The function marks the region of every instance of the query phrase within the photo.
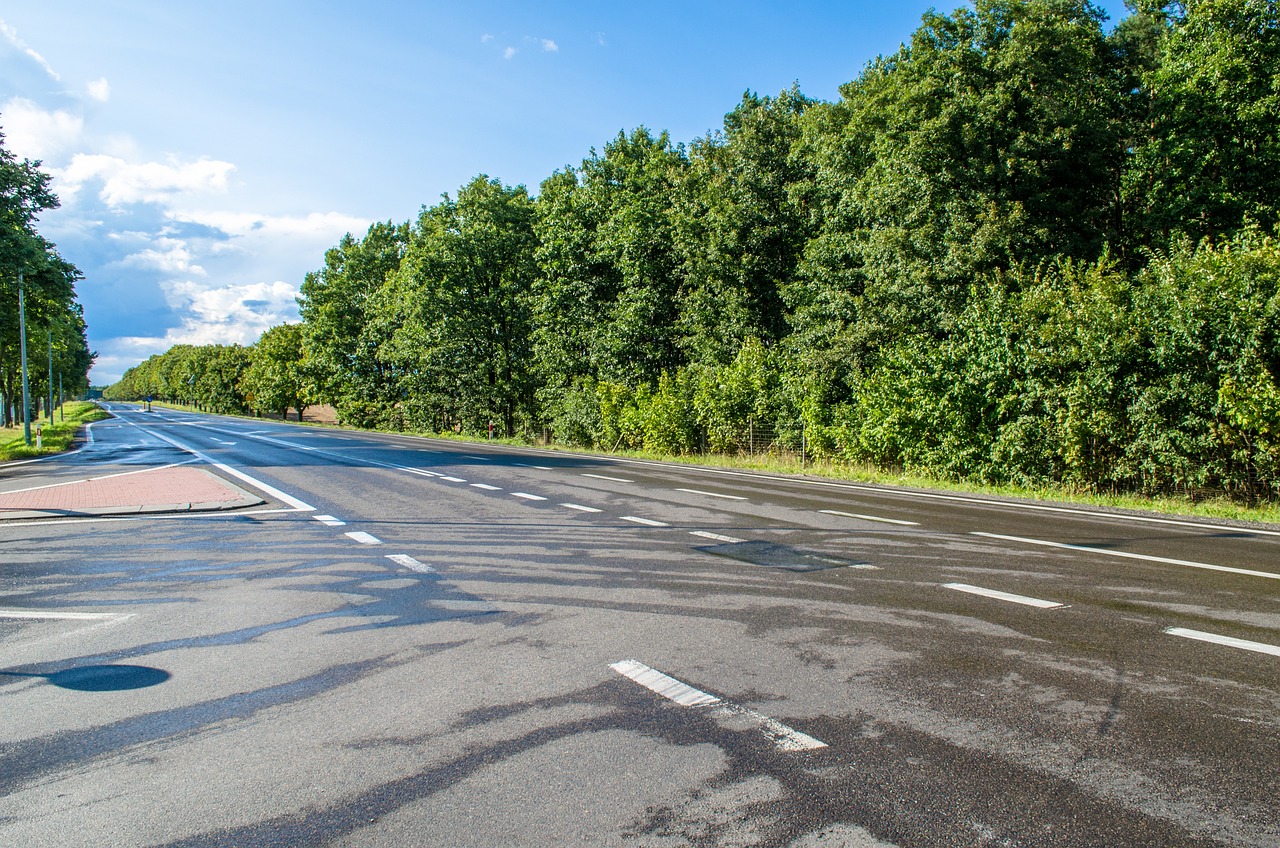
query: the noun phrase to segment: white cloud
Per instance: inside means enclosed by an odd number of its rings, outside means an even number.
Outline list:
[[[120,158],[101,154],[76,154],[66,168],[53,170],[59,193],[65,196],[73,196],[89,182],[101,182],[99,197],[112,208],[139,202],[162,203],[170,202],[182,196],[226,192],[229,174],[236,168],[232,163],[205,158],[185,163],[173,159],[168,163],[150,162],[135,164]]]
[[[559,48],[557,43],[553,40],[549,39],[541,39],[541,44],[544,51],[549,52],[558,52]]]
[[[161,286],[170,305],[185,313],[181,327],[170,329],[165,338],[168,346],[176,344],[252,344],[268,328],[287,321],[296,321],[298,317],[296,298],[299,293],[298,287],[281,281],[237,284],[211,288],[186,280],[165,283]]]
[[[274,216],[249,213],[189,210],[176,210],[168,214],[171,219],[182,222],[200,224],[211,227],[233,236],[294,237],[331,240],[335,242],[347,233],[360,234],[367,230],[371,221],[335,212],[323,213],[311,213],[305,216]]]
[[[517,48],[509,46],[504,50],[503,55],[505,59],[509,60],[513,58],[518,52]]]
[[[208,276],[204,268],[192,261],[192,254],[186,241],[169,237],[163,236],[155,240],[154,246],[129,255],[119,262],[122,266],[136,268],[156,270],[166,274],[183,275]]]
[[[77,143],[83,134],[84,125],[83,118],[63,110],[47,111],[28,99],[13,96],[0,109],[0,119],[3,123],[6,145],[19,157],[34,159],[43,159],[68,149]]]
[[[0,19],[0,33],[10,45],[22,52],[37,63],[54,81],[60,81],[60,76],[43,57],[20,38],[15,29],[4,21]]]
[[[110,86],[106,77],[87,83],[87,92],[90,97],[96,101],[104,103],[108,101],[110,97]]]
[[[483,33],[480,39],[481,43],[487,44],[493,41],[494,37],[491,33]]]

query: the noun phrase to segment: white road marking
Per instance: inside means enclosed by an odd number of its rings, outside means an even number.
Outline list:
[[[549,471],[553,470],[551,467],[538,465],[533,465],[522,463],[514,463],[515,467],[531,468],[539,470]]]
[[[439,473],[422,469],[404,466],[387,466],[423,476],[434,478],[439,478],[445,476]]]
[[[627,521],[653,527],[667,527],[671,525],[660,521],[632,516],[622,516],[621,520]]]
[[[612,482],[623,483],[632,483],[632,480],[601,475],[589,473],[582,473],[581,476],[591,478]]]
[[[972,532],[970,535],[1049,547],[1079,551],[1095,554],[1175,565],[1280,580],[1280,573],[1265,572],[1162,557],[1100,548],[1019,537],[979,532]]]
[[[610,669],[653,692],[682,706],[692,708],[709,708],[721,718],[741,719],[746,718],[757,724],[759,730],[781,750],[792,752],[817,749],[827,747],[825,743],[792,728],[772,718],[709,694],[634,660],[625,660],[611,664]]]
[[[1061,603],[1013,594],[959,583],[943,584],[945,588],[967,593],[1043,609],[1051,609],[1067,606]]]
[[[464,458],[481,461],[488,462],[492,461],[492,458],[488,457],[479,456],[473,455],[462,455]]]
[[[333,516],[327,515],[316,515],[312,518],[328,526],[345,526],[345,522],[338,519]]]
[[[858,514],[832,510],[819,510],[820,513],[834,516],[854,518],[869,521],[885,523],[906,526],[921,526],[916,522],[882,517],[863,514]]]
[[[78,479],[37,486],[8,490],[3,494],[16,494],[78,484],[78,483],[104,480],[161,470],[188,465],[199,460],[193,459],[179,463],[172,463],[160,466],[149,467],[137,470],[82,479]]]
[[[238,443],[231,441],[226,441],[215,437],[211,437],[213,441],[217,442],[222,445],[233,446]]]
[[[535,501],[544,501],[548,498],[532,494],[520,492],[512,492],[511,495],[515,497]]]
[[[567,508],[587,513],[599,513],[603,511],[596,508],[570,503],[562,503],[561,506]]]
[[[398,564],[415,571],[422,573],[436,573],[435,569],[421,562],[410,556],[401,554],[386,555],[386,558]]]
[[[488,491],[501,491],[501,488],[496,486],[480,483],[474,483],[470,486],[477,488]]]
[[[132,617],[136,614],[75,612],[48,610],[26,610],[0,609],[0,618],[13,619],[44,620],[97,620],[126,619]]]
[[[677,488],[676,491],[718,498],[741,501],[748,499],[745,497],[691,489]]]
[[[345,533],[346,536],[362,544],[371,545],[375,545],[382,544],[381,540],[364,531],[355,531]]]
[[[1271,655],[1280,657],[1280,646],[1249,641],[1185,628],[1172,627],[1164,630],[1165,633],[1190,639],[1212,643]]]
[[[443,481],[458,483],[463,483],[468,482],[464,479],[451,476],[442,476],[439,478]]]
[[[691,535],[726,543],[742,543],[746,540],[739,539],[734,537],[714,533],[707,531],[690,531]]]

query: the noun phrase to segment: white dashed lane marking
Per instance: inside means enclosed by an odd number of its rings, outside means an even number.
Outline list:
[[[436,573],[435,569],[421,562],[410,556],[401,554],[386,555],[386,558],[402,566],[421,573]]]
[[[826,744],[765,715],[704,692],[635,660],[624,660],[610,665],[614,671],[659,695],[683,707],[708,709],[721,721],[727,720],[735,726],[746,720],[752,723],[782,751],[795,752],[825,748]]]
[[[1211,643],[1280,657],[1280,646],[1273,645],[1234,638],[1211,633],[1176,627],[1164,629],[1165,633],[1189,639]]]
[[[518,498],[534,501],[545,501],[547,498],[537,495],[521,492],[512,492],[511,495]]]
[[[658,527],[668,527],[669,525],[663,522],[650,519],[633,516],[622,516],[621,520],[627,521],[647,526]]]
[[[739,501],[746,501],[747,497],[691,489],[681,488],[677,488],[676,491],[716,498]]]
[[[573,503],[562,503],[560,506],[585,513],[599,513],[603,511],[593,507],[585,506]]]
[[[313,515],[314,520],[318,521],[328,526],[345,526],[345,522],[338,519],[333,516],[327,515]]]
[[[1101,548],[981,532],[973,532],[969,535],[1021,543],[1084,552],[1092,554],[1183,566],[1229,573],[1280,580],[1280,573],[1265,572],[1177,559],[1128,552]]]
[[[382,544],[381,540],[366,532],[360,531],[354,531],[343,534],[359,543],[369,545],[375,545]]]
[[[465,483],[468,482],[464,479],[451,476],[443,476],[438,479],[449,482],[460,483]]]
[[[495,486],[487,484],[479,483],[472,483],[471,486],[477,488],[488,491],[501,491],[500,487]]]
[[[1048,609],[1064,607],[1062,603],[1040,599],[958,583],[943,584],[945,588],[966,593],[1043,609]]]
[[[916,522],[882,517],[863,514],[858,514],[832,510],[820,510],[819,513],[835,516],[853,518],[875,522],[906,526],[921,526]]]
[[[712,540],[728,543],[743,543],[745,540],[740,539],[707,531],[690,531],[692,535]]]

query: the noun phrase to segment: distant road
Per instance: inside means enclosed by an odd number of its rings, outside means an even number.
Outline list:
[[[268,502],[229,514],[0,522],[0,704],[0,844],[32,846],[434,845],[1269,846],[1280,842],[1280,529],[729,471],[116,406],[117,419],[96,426],[93,448],[59,462],[72,466],[199,464]]]

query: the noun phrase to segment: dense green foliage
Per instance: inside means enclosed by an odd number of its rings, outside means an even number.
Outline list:
[[[95,357],[88,349],[82,308],[76,299],[75,284],[81,277],[79,270],[60,256],[54,245],[39,235],[36,225],[40,212],[58,207],[58,199],[50,188],[51,176],[40,170],[40,161],[19,160],[5,147],[0,133],[0,426],[11,426],[22,408],[21,353],[19,302],[19,276],[20,272],[26,319],[29,382],[34,416],[38,398],[47,398],[50,386],[49,352],[52,345],[53,366],[52,385],[56,396],[60,374],[64,395],[82,396],[88,389],[87,375]]]
[[[1280,496],[1280,243],[1280,14],[1276,0],[1134,0],[1128,17],[1110,29],[1088,0],[978,0],[950,15],[930,13],[901,50],[870,63],[835,102],[814,102],[793,88],[771,98],[747,93],[717,131],[684,146],[639,127],[546,179],[535,197],[482,176],[404,225],[377,224],[362,238],[347,236],[304,283],[291,372],[257,365],[273,335],[242,354],[251,362],[234,406],[331,402],[347,422],[379,427],[539,436],[570,444],[667,452],[779,450],[864,462],[958,479],[1136,492],[1222,492],[1249,501]],[[175,350],[127,374],[116,394],[182,392],[163,364]]]

